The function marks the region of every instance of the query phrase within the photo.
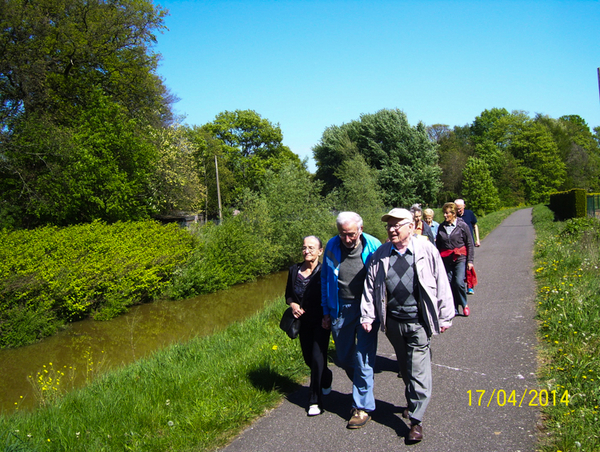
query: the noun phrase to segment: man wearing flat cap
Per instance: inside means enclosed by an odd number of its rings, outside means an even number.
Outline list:
[[[451,326],[455,312],[452,294],[443,262],[437,248],[428,241],[413,238],[414,223],[412,213],[405,209],[395,208],[382,217],[387,229],[389,241],[378,248],[371,258],[367,270],[361,304],[361,325],[368,333],[378,322],[394,348],[405,388],[407,407],[402,416],[410,420],[411,425],[407,440],[411,442],[423,440],[423,433],[421,424],[432,392],[432,382],[430,352],[430,339],[432,335],[442,333]]]

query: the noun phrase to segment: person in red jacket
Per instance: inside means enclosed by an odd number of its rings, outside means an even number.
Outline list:
[[[465,279],[466,271],[473,268],[474,254],[474,245],[472,236],[468,225],[461,219],[457,217],[456,203],[445,203],[442,209],[445,220],[439,227],[436,239],[436,245],[441,255],[447,272],[453,295],[456,313],[459,314],[458,307],[461,306],[463,311],[463,316],[470,316],[470,310],[467,303],[467,289]]]

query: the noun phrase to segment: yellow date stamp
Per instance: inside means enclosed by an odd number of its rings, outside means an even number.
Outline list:
[[[569,394],[567,389],[562,392],[556,390],[538,389],[528,389],[526,387],[522,393],[516,390],[494,389],[492,391],[480,389],[475,391],[471,390],[467,390],[468,398],[468,406],[489,407],[495,405],[501,407],[508,406],[521,407],[526,406],[535,407],[556,406],[562,404],[569,406]]]

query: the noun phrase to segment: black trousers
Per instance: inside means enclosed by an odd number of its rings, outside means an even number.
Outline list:
[[[327,354],[330,336],[330,330],[323,329],[320,325],[309,325],[301,324],[299,338],[304,360],[306,364],[311,370],[311,377],[309,389],[309,405],[317,404],[322,408],[322,389],[331,387],[332,381],[332,373],[327,364]]]

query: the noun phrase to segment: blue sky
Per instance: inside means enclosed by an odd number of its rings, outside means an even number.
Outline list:
[[[340,125],[384,108],[397,108],[405,112],[410,123],[461,125],[469,124],[484,110],[496,107],[548,115],[554,118],[571,114],[580,115],[592,128],[600,125],[600,107],[597,69],[600,65],[600,1],[592,1],[339,1],[300,0],[296,1],[194,1],[154,0],[170,12],[165,22],[169,30],[159,36],[155,50],[162,54],[162,61],[158,71],[171,91],[181,99],[175,106],[176,112],[186,116],[185,123],[192,125],[204,125],[224,110],[251,109],[282,128],[285,145],[302,158],[309,157],[309,169],[315,170],[311,149],[320,139],[324,130],[331,125]]]

